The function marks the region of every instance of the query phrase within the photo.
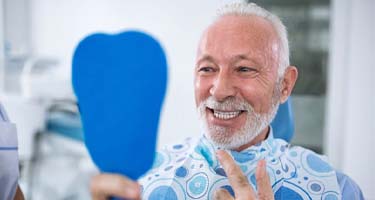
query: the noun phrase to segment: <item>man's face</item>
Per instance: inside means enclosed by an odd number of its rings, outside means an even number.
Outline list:
[[[214,143],[225,148],[233,149],[250,142],[256,135],[265,130],[276,113],[280,96],[280,87],[277,71],[278,67],[279,43],[277,39],[277,35],[271,24],[267,21],[259,17],[226,16],[220,18],[208,28],[201,39],[198,51],[195,72],[195,98],[205,129],[205,133]]]

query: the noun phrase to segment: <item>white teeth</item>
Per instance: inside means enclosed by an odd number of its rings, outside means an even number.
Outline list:
[[[214,113],[213,113],[216,118],[227,120],[230,119],[237,117],[240,113],[240,111],[233,111],[229,112],[221,111],[214,110]]]

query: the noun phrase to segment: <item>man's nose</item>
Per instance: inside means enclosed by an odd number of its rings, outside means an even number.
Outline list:
[[[229,75],[225,74],[219,74],[217,78],[215,80],[211,88],[210,89],[210,94],[218,101],[222,101],[229,97],[234,97],[236,94],[236,89],[234,85],[233,86],[233,82],[230,78]]]

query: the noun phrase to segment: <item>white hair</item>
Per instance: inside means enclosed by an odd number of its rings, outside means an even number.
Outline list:
[[[238,16],[257,16],[265,19],[271,23],[275,30],[279,38],[280,45],[280,49],[278,72],[279,77],[283,76],[285,70],[289,65],[289,47],[286,27],[282,22],[279,17],[275,15],[263,8],[253,3],[236,2],[236,3],[227,4],[217,10],[217,18],[225,16],[233,16],[231,15]]]

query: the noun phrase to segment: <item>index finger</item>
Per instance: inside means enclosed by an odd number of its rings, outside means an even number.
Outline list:
[[[258,191],[258,199],[261,200],[269,200],[274,199],[274,197],[271,184],[270,181],[270,179],[266,170],[266,161],[264,160],[260,160],[257,165],[256,174],[256,180]]]
[[[220,162],[223,167],[229,181],[237,198],[246,197],[251,199],[255,199],[256,197],[255,193],[252,187],[249,183],[247,177],[245,176],[240,168],[235,162],[232,158],[227,152],[222,150],[218,150],[217,153],[218,158]]]

